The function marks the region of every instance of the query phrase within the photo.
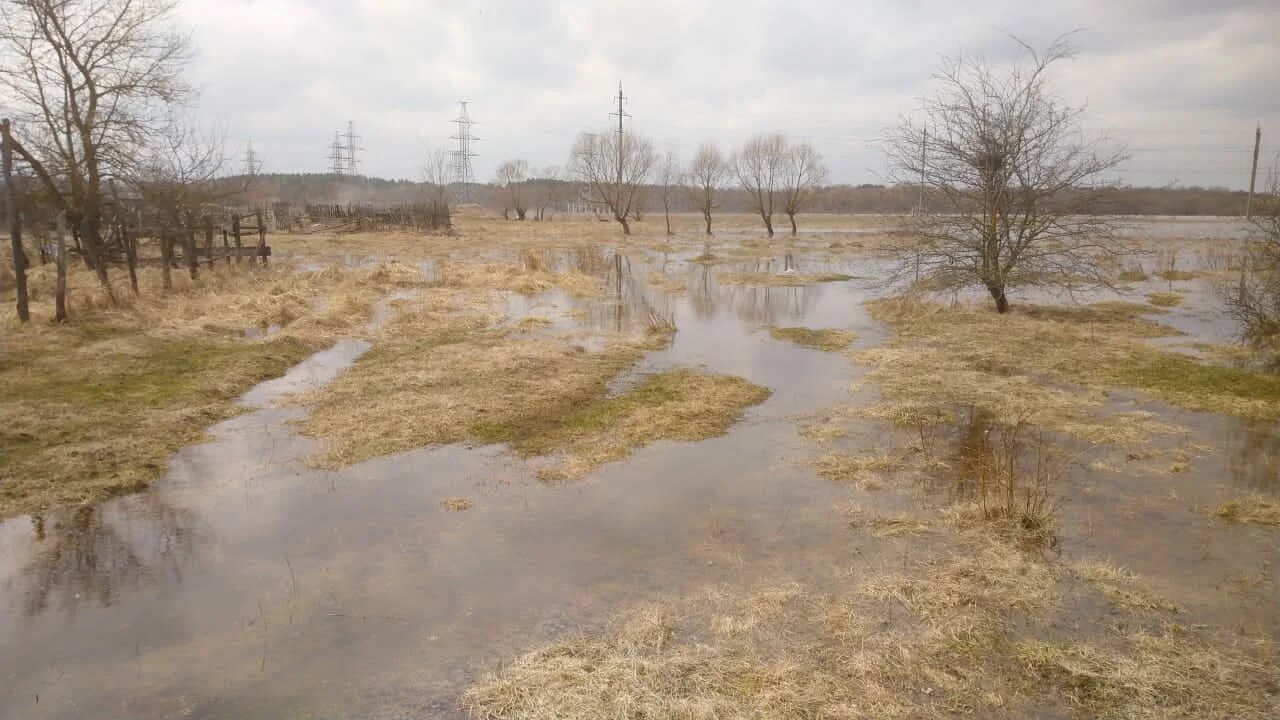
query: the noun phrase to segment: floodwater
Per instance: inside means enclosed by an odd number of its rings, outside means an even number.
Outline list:
[[[573,484],[545,485],[503,447],[455,445],[407,452],[338,471],[311,470],[304,462],[320,445],[294,431],[305,410],[274,401],[333,379],[369,347],[347,339],[244,395],[251,412],[211,428],[212,441],[181,450],[152,490],[87,508],[13,519],[0,524],[0,718],[458,718],[457,696],[469,683],[525,650],[574,632],[595,630],[625,606],[718,584],[737,589],[794,579],[822,589],[832,577],[904,553],[904,538],[875,538],[853,531],[836,507],[852,499],[875,508],[914,502],[908,493],[860,491],[819,479],[804,462],[824,450],[796,434],[797,419],[848,399],[863,370],[843,357],[771,339],[766,325],[847,328],[859,334],[855,347],[879,345],[887,334],[860,306],[879,291],[866,280],[772,288],[719,286],[719,270],[833,272],[874,277],[877,262],[798,254],[710,267],[638,250],[616,259],[611,251],[544,258],[608,277],[611,298],[587,304],[561,294],[509,299],[511,315],[546,317],[550,332],[639,330],[654,315],[673,320],[679,329],[670,347],[650,354],[630,377],[678,365],[738,375],[774,390],[725,436],[694,443],[658,442]],[[1192,458],[1185,473],[1156,477],[1082,469],[1064,507],[1063,552],[1111,558],[1151,577],[1157,589],[1188,607],[1189,622],[1236,622],[1252,632],[1274,620],[1275,538],[1254,528],[1223,527],[1194,508],[1238,488],[1276,493],[1277,432],[1226,418],[1178,411],[1131,399],[1116,402],[1155,412],[1192,429],[1192,441],[1214,446]],[[869,425],[835,445],[844,450],[896,446],[904,440]],[[648,273],[665,273],[687,290],[668,294],[644,283]],[[454,495],[470,498],[473,509],[451,513],[440,504]]]

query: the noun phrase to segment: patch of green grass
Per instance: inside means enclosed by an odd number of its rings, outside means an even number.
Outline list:
[[[768,330],[773,339],[788,341],[806,347],[829,351],[838,351],[847,348],[856,338],[856,334],[850,331],[837,329],[813,329],[801,327],[784,327],[770,326]]]
[[[517,451],[529,455],[561,454],[562,458],[556,466],[542,469],[542,478],[559,480],[577,478],[604,463],[624,457],[637,448],[661,439],[693,441],[723,434],[746,407],[763,402],[772,393],[739,377],[712,375],[685,369],[676,369],[652,375],[634,387],[616,396],[602,398],[562,418],[558,424],[524,432],[510,440]]]
[[[1092,369],[1078,368],[1077,381],[1090,382],[1087,372],[1094,380],[1116,385],[1133,387],[1171,402],[1195,409],[1269,418],[1280,417],[1280,376],[1241,368],[1201,363],[1192,358],[1139,345],[1132,347],[1115,362],[1109,362]]]
[[[1140,268],[1134,269],[1127,269],[1118,274],[1118,280],[1125,282],[1141,282],[1148,279],[1148,275]]]

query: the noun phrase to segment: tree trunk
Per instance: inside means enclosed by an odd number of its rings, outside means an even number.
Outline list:
[[[671,224],[669,208],[669,203],[664,199],[664,211],[666,230],[666,235],[671,236],[673,235],[671,227]]]
[[[996,305],[997,312],[1001,314],[1008,312],[1009,308],[1009,303],[1006,295],[1005,290],[1002,286],[989,287],[989,291]]]
[[[791,227],[791,235],[796,237],[797,233],[797,226],[795,218],[795,213],[788,213],[789,218]]]
[[[16,301],[16,309],[19,320],[24,323],[30,320],[26,271],[28,263],[22,242],[22,219],[17,200],[17,193],[12,172],[13,162],[12,142],[10,138],[10,121],[6,118],[1,126],[3,133],[3,173],[6,189],[6,200],[12,251],[12,262],[15,275]]]
[[[631,230],[627,219],[625,215],[616,218],[621,225],[623,229],[624,235],[629,236],[631,235]]]
[[[127,267],[132,293],[136,297],[140,294],[139,289],[136,269],[137,265],[136,244],[136,237],[131,239],[128,234],[127,226],[122,222],[119,226],[119,231],[126,258]]]
[[[172,265],[172,235],[167,231],[163,231],[160,238],[161,250],[162,286],[164,290],[172,290],[171,263]]]
[[[67,252],[66,248],[65,233],[59,232],[56,244],[56,278],[55,301],[55,321],[65,323],[68,319],[66,304]]]
[[[526,218],[527,209],[518,207],[516,208],[517,218],[520,221],[524,221]]]
[[[762,218],[764,222],[767,232],[768,237],[774,237],[774,229],[772,223],[771,215],[762,213]]]
[[[704,209],[703,213],[706,227],[706,235],[711,236],[712,234],[712,216],[710,211]]]

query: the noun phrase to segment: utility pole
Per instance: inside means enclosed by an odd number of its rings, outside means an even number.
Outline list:
[[[617,100],[618,108],[616,113],[611,113],[611,115],[617,114],[618,120],[617,160],[616,176],[617,188],[620,189],[623,183],[624,129],[624,117],[628,117],[624,110],[624,104],[625,98],[623,91],[621,82],[619,82]],[[615,190],[615,192],[620,192],[620,190]]]
[[[338,176],[345,174],[346,160],[345,147],[342,145],[340,131],[335,131],[333,141],[331,145],[329,159],[331,162],[331,173]]]
[[[922,216],[926,211],[926,162],[927,140],[928,135],[926,127],[922,135],[920,177],[920,189],[919,212]]]
[[[348,172],[353,176],[358,175],[358,162],[356,152],[365,148],[358,147],[357,142],[360,138],[354,132],[353,121],[348,121],[347,130],[345,137],[346,143],[344,147],[346,154],[346,161]]]
[[[1259,123],[1255,133],[1255,146],[1253,152],[1249,191],[1246,209],[1246,219],[1252,219],[1252,210],[1255,188],[1258,159],[1259,155],[1261,138],[1261,128]]]
[[[457,132],[450,138],[457,141],[457,149],[451,152],[452,158],[452,167],[454,180],[462,186],[461,198],[466,202],[472,202],[471,187],[474,183],[474,175],[471,160],[477,157],[471,145],[480,139],[471,134],[471,128],[475,123],[470,117],[466,101],[459,101],[460,108],[458,117],[452,121],[457,127]]]

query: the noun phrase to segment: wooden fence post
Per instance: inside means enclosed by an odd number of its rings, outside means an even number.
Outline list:
[[[214,233],[211,215],[205,214],[202,219],[203,228],[205,237],[205,247],[208,257],[208,264],[211,269],[215,262],[213,250],[214,242]]]
[[[240,214],[233,214],[232,219],[232,233],[237,251],[236,258],[236,263],[240,264],[240,257],[239,252],[242,246],[240,222]]]
[[[268,257],[266,253],[266,227],[264,223],[264,219],[260,209],[256,214],[259,238],[257,247],[259,256],[261,260],[262,265],[267,265],[268,261]]]
[[[190,277],[193,280],[197,279],[198,273],[198,259],[196,255],[196,244],[195,223],[193,214],[189,210],[186,215],[186,226],[183,233],[184,254]]]

